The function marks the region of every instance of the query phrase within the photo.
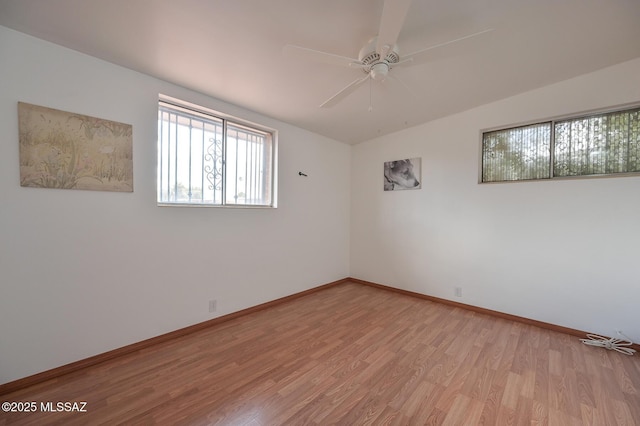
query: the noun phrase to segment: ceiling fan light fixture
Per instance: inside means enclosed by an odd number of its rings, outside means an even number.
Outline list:
[[[378,81],[382,81],[387,77],[389,70],[389,65],[385,62],[381,62],[374,64],[371,68],[370,75],[372,79]]]

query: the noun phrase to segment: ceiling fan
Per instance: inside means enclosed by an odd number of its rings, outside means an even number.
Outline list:
[[[390,72],[394,67],[415,65],[434,51],[448,45],[488,33],[494,29],[487,29],[434,45],[401,57],[397,43],[397,39],[404,23],[410,5],[412,0],[384,0],[382,13],[378,35],[369,40],[359,53],[357,59],[346,57],[295,45],[286,45],[283,50],[284,54],[320,62],[344,66],[361,70],[367,75],[361,76],[339,91],[320,105],[321,109],[334,106],[353,92],[361,85],[368,81],[382,81],[389,77],[402,83],[397,77],[391,76]],[[369,110],[373,109],[370,104]]]

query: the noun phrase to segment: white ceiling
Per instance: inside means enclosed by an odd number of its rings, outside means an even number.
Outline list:
[[[495,31],[433,51],[432,59],[420,65],[391,70],[407,87],[392,79],[363,85],[333,108],[318,108],[321,103],[363,74],[361,70],[320,63],[283,55],[283,47],[289,43],[357,59],[359,49],[377,33],[384,0],[0,0],[0,25],[14,29],[195,90],[347,143],[356,143],[621,62],[640,57],[640,0],[414,0],[398,40],[401,55],[492,27]],[[368,112],[370,97],[373,110]]]

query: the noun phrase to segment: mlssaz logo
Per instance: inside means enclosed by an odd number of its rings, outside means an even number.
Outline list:
[[[48,402],[40,402],[40,411],[45,412],[87,412],[86,407],[88,403],[83,401],[79,402],[57,402],[55,403],[50,401]]]

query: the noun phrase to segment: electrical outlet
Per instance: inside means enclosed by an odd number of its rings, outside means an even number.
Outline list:
[[[458,297],[462,297],[462,287],[455,287],[455,296]]]
[[[214,299],[213,299],[209,301],[209,312],[211,313],[216,312],[217,308],[217,301]]]

